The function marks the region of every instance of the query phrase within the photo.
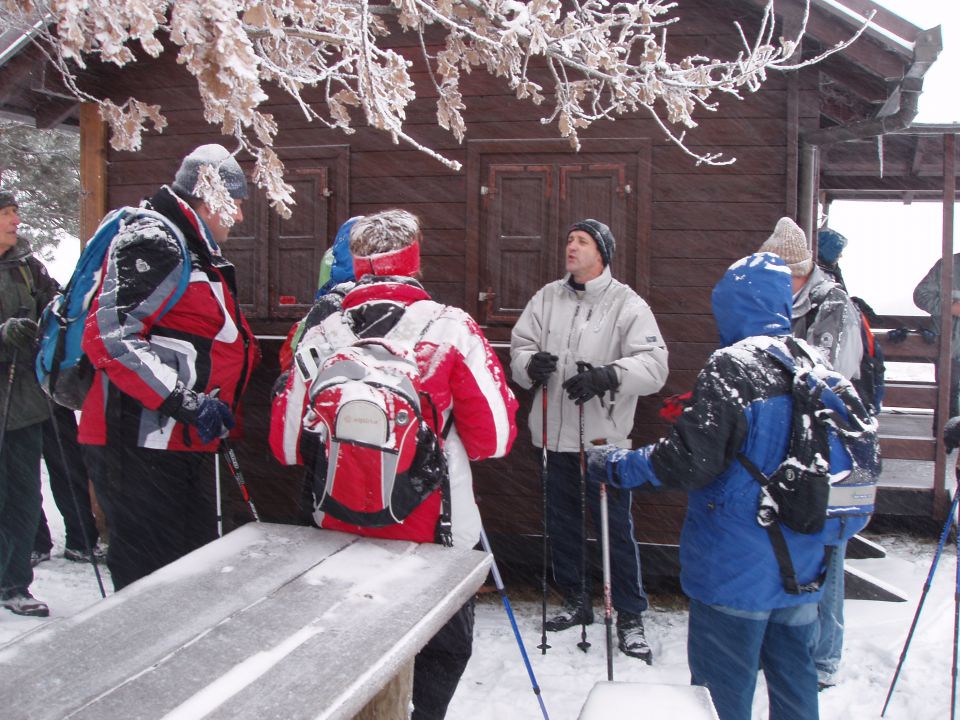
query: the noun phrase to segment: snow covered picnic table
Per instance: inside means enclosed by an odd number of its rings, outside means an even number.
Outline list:
[[[136,718],[284,718],[353,718],[373,701],[408,702],[414,655],[481,585],[489,569],[491,556],[473,550],[368,539],[305,527],[252,522],[72,616],[48,622],[0,649],[0,697],[4,698],[3,716],[9,720]]]

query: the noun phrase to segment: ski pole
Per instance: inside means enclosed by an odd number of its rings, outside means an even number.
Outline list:
[[[50,420],[61,462],[65,472],[70,473],[76,469],[71,468],[67,460],[61,435],[55,414],[56,408],[50,396],[46,396],[50,416]],[[88,554],[96,579],[101,597],[106,599],[106,594],[99,567],[93,549],[93,545],[87,532],[86,525],[81,520],[80,527],[84,546]],[[73,482],[68,479],[68,484],[75,513],[78,521],[81,517],[82,513]]]
[[[548,544],[547,511],[548,460],[547,451],[547,413],[548,409],[547,384],[546,381],[541,385],[542,405],[542,442],[541,465],[542,509],[542,606],[541,631],[541,643],[538,647],[544,655],[551,646],[547,643],[546,628],[545,629],[547,610],[547,565]]]
[[[224,438],[220,444],[220,449],[233,476],[240,490],[242,497],[247,504],[255,521],[260,523],[260,518],[250,495],[235,453],[231,445]]]
[[[958,634],[960,634],[960,531],[955,533],[957,557],[956,555],[956,575],[954,630],[952,652],[952,668],[951,675],[952,679],[951,688],[951,705],[950,716],[951,720],[955,720],[956,716],[956,703],[958,668],[957,656],[958,648]]]
[[[582,402],[579,406],[579,455],[580,477],[581,523],[581,639],[577,646],[585,653],[591,645],[586,636],[586,619],[589,600],[587,596],[587,562],[586,481],[586,469],[584,415],[584,410]],[[579,360],[577,366],[578,373],[583,372],[590,369],[590,364]]]
[[[521,637],[497,564],[484,529],[481,527],[480,534],[481,542],[485,552],[491,555],[492,561],[491,569],[497,590],[500,595],[507,614],[534,692],[539,704],[544,720],[549,720],[549,716],[543,700],[542,694]]]
[[[922,589],[921,596],[910,627],[882,709],[881,717],[885,716],[886,711],[903,665],[924,603],[931,586],[932,580],[939,562],[960,498],[960,492],[956,492],[949,510],[930,569]],[[957,469],[958,482],[960,480],[960,465]]]
[[[608,490],[606,482],[602,482],[599,489],[601,520],[601,533],[604,603],[604,619],[606,632],[607,674],[608,681],[613,681],[613,628],[610,556],[608,502]]]
[[[219,454],[215,454],[214,459],[214,471],[215,493],[216,514],[218,537],[223,537],[223,523],[222,502],[220,480],[221,482],[220,469],[220,459]]]
[[[8,371],[7,382],[7,393],[4,402],[2,420],[0,423],[0,457],[5,447],[5,437],[10,406],[15,378],[18,355],[19,348],[15,346],[12,350],[10,364]],[[21,305],[18,309],[17,313],[11,317],[21,317],[25,316],[28,310],[25,306]]]

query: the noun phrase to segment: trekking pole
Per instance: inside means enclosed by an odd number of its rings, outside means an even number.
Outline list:
[[[601,520],[601,531],[604,607],[604,618],[606,633],[607,671],[608,681],[613,681],[613,629],[610,554],[608,502],[608,490],[606,482],[602,482],[599,489]]]
[[[80,527],[83,542],[95,575],[101,597],[106,599],[106,594],[99,567],[95,555],[92,543],[87,531],[85,523],[80,521]],[[70,473],[75,469],[68,464],[61,435],[55,414],[56,410],[53,400],[49,396],[45,395],[51,417],[50,419],[57,447],[65,472]],[[82,514],[73,481],[68,478],[67,484],[70,492],[75,514],[79,522]]]
[[[223,537],[223,521],[221,489],[220,483],[221,481],[220,470],[220,459],[219,454],[214,454],[214,470],[215,492],[216,513],[218,537]]]
[[[960,531],[955,533],[957,557],[956,555],[956,575],[954,633],[953,637],[952,660],[951,706],[950,715],[951,720],[955,720],[956,714],[956,703],[958,667],[957,657],[958,645],[958,634],[960,634]],[[955,491],[960,491],[960,486]]]
[[[543,700],[542,694],[521,637],[497,564],[484,529],[481,526],[480,537],[484,551],[491,555],[492,561],[491,569],[497,590],[500,595],[507,614],[534,692],[537,698],[544,720],[549,720],[549,716]]]
[[[547,385],[545,381],[541,386],[542,402],[542,442],[541,465],[542,509],[542,603],[541,634],[541,643],[538,647],[544,655],[551,646],[547,642],[546,630],[545,626],[547,613],[547,566],[548,544],[547,513],[548,458],[547,453],[547,414],[548,408]]]
[[[587,604],[589,600],[587,596],[587,565],[586,488],[586,469],[584,415],[584,408],[582,402],[579,406],[579,454],[580,476],[581,524],[581,639],[577,646],[585,653],[591,645],[586,639],[586,630]],[[579,360],[577,366],[578,373],[583,372],[590,369],[590,364]]]
[[[960,487],[958,487],[949,510],[930,569],[926,578],[918,604],[893,677],[890,685],[880,717],[884,717],[900,673],[924,603],[931,586],[932,580],[941,556],[960,498]],[[957,469],[958,482],[960,482],[960,465]]]
[[[2,418],[0,421],[0,457],[5,447],[5,436],[16,371],[19,349],[15,346],[12,351],[10,365],[7,378],[7,393],[4,402]],[[21,305],[16,314],[11,317],[24,317],[28,311],[26,307]]]
[[[222,439],[220,445],[220,449],[233,476],[240,490],[242,497],[247,504],[255,521],[260,523],[260,518],[250,495],[245,481],[241,471],[237,457],[232,447],[226,439]]]

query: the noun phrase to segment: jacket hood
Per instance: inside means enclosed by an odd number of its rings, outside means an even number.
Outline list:
[[[779,256],[769,253],[756,253],[740,260],[730,266],[712,292],[712,306],[720,337],[722,346],[729,346],[745,338],[758,335],[782,336],[791,334],[792,283],[790,269]]]
[[[338,229],[333,244],[325,253],[321,263],[321,270],[318,282],[317,298],[321,297],[326,294],[334,287],[342,283],[355,280],[354,274],[353,259],[349,249],[350,233],[351,227],[363,216],[356,216],[349,219]]]

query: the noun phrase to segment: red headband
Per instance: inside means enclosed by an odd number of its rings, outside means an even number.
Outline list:
[[[406,276],[413,276],[420,270],[420,260],[419,241],[410,245],[397,250],[361,257],[356,256],[353,258],[354,274],[358,279],[367,273],[379,276],[397,275]]]

